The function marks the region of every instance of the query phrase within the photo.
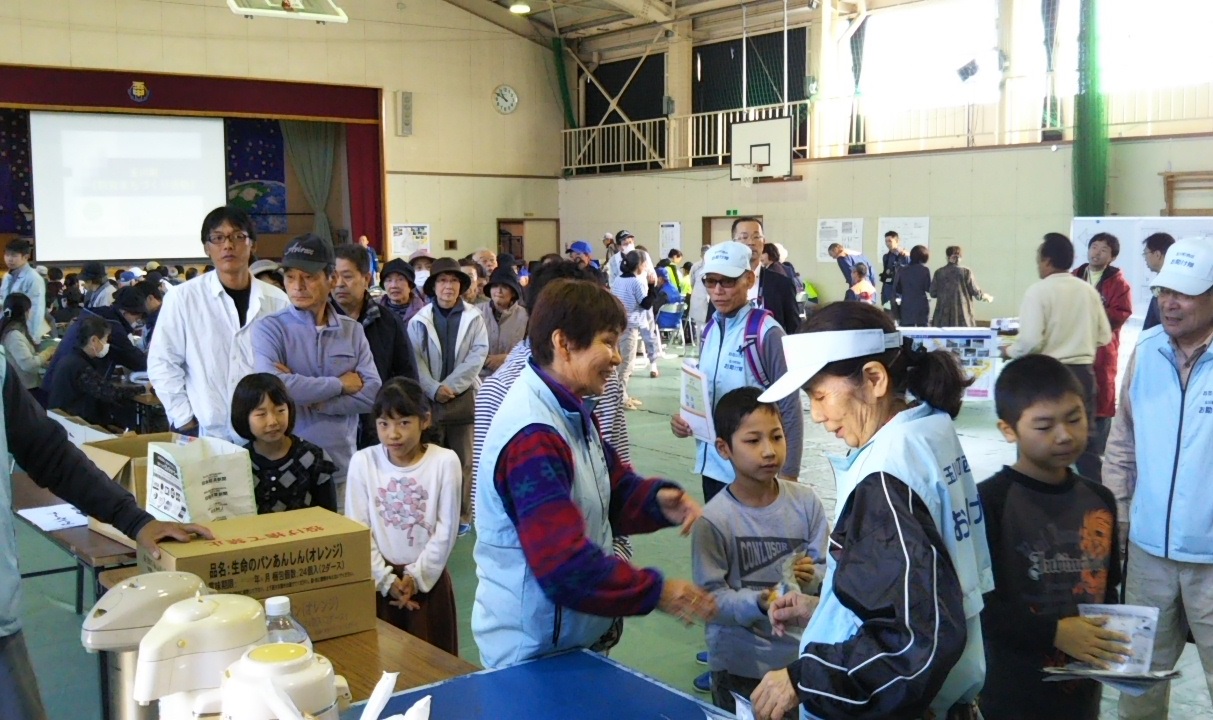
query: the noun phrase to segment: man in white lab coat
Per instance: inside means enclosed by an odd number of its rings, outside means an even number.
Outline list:
[[[230,427],[230,402],[235,385],[246,375],[254,372],[250,329],[255,320],[290,306],[286,295],[279,288],[252,277],[248,265],[257,240],[251,219],[242,210],[230,206],[213,209],[202,222],[201,241],[215,270],[195,277],[165,296],[156,325],[156,340],[148,354],[148,375],[174,429],[185,434],[215,437],[239,443]]]

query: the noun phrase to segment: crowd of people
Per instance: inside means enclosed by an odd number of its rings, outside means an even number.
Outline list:
[[[1106,617],[1079,617],[1078,604],[1127,602],[1159,608],[1154,669],[1173,667],[1189,634],[1199,647],[1213,694],[1213,513],[1204,488],[1213,422],[1213,243],[1153,235],[1142,244],[1155,297],[1116,398],[1119,334],[1132,312],[1130,285],[1116,265],[1121,240],[1104,232],[1089,239],[1086,262],[1075,270],[1070,238],[1050,232],[1036,249],[1039,280],[1023,293],[1019,328],[994,389],[999,431],[1017,447],[1017,461],[980,484],[973,475],[955,426],[970,379],[953,353],[922,350],[901,328],[933,324],[972,326],[974,300],[987,300],[955,245],[934,274],[924,245],[906,249],[890,231],[879,270],[862,254],[835,244],[828,249],[846,281],[846,301],[822,305],[757,218],[737,218],[729,241],[706,247],[697,263],[673,251],[656,263],[630,231],[605,235],[601,260],[583,240],[531,263],[483,249],[460,259],[418,252],[382,263],[366,241],[339,245],[309,233],[291,240],[279,260],[258,259],[256,227],[242,210],[221,206],[203,218],[200,243],[211,264],[200,275],[154,262],[113,273],[94,261],[73,276],[33,269],[29,241],[9,242],[0,335],[8,362],[1,423],[13,455],[37,482],[59,473],[55,492],[154,548],[157,539],[207,535],[204,528],[151,522],[129,500],[89,486],[97,474],[76,452],[48,459],[67,443],[39,405],[119,426],[130,397],[152,388],[175,432],[236,442],[250,452],[258,513],[322,506],[369,526],[378,616],[455,655],[460,651],[454,585],[447,564],[459,537],[475,530],[476,590],[470,625],[484,665],[494,669],[575,647],[607,652],[621,639],[624,618],[662,611],[687,624],[705,623],[707,673],[695,684],[728,712],[748,698],[757,718],[1098,718],[1101,686],[1091,680],[1045,683],[1042,668],[1077,661],[1105,667],[1130,655],[1129,638],[1105,627]],[[673,437],[692,440],[705,505],[670,479],[643,476],[633,465],[626,416],[641,403],[628,389],[641,351],[651,379],[659,377],[665,331],[696,347],[711,423],[693,426],[680,412],[668,420]],[[832,518],[800,475],[806,417],[849,447],[833,464],[838,501]],[[667,528],[691,536],[692,578],[678,579],[634,563],[630,537]],[[0,620],[0,691],[25,655],[12,602]],[[1165,717],[1166,684],[1121,700],[1122,718]],[[15,547],[0,572],[0,595],[15,598]],[[117,369],[147,372],[147,386],[118,379]],[[57,349],[40,350],[49,331],[66,321]]]

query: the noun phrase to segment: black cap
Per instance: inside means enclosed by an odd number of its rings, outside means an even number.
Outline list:
[[[635,236],[630,232],[626,230],[620,230],[615,234],[614,239],[617,244],[622,244],[625,240],[630,238],[634,240]]]
[[[489,281],[486,286],[486,290],[490,290],[494,285],[504,285],[514,291],[516,300],[521,300],[523,296],[521,285],[517,275],[513,267],[506,265],[499,265],[499,267],[491,273]]]
[[[285,249],[280,265],[284,269],[296,268],[311,273],[324,271],[335,264],[335,258],[331,243],[320,237],[310,233],[294,238]]]
[[[94,282],[108,278],[104,265],[96,261],[92,261],[84,264],[79,275],[79,279]]]
[[[390,274],[398,274],[404,277],[408,281],[410,286],[415,286],[415,272],[411,265],[402,258],[394,258],[382,266],[381,273],[381,286],[385,287],[385,281]]]

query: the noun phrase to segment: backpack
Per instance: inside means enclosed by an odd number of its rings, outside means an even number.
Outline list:
[[[747,319],[742,350],[751,371],[763,388],[768,388],[772,381],[767,375],[762,364],[762,356],[764,345],[764,338],[761,332],[764,320],[770,316],[773,320],[773,315],[769,310],[755,308]],[[700,345],[702,353],[702,347],[715,323],[715,313],[713,313],[706,325],[702,334]]]

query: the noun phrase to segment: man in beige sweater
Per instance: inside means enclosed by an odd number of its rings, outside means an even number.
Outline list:
[[[1070,239],[1059,233],[1047,233],[1038,249],[1037,263],[1040,279],[1026,290],[1020,308],[1020,329],[1016,342],[1005,350],[1010,359],[1034,353],[1048,355],[1067,365],[1080,381],[1084,389],[1088,423],[1093,425],[1095,416],[1096,390],[1093,366],[1097,348],[1108,344],[1112,338],[1112,331],[1100,294],[1088,283],[1069,273],[1074,260],[1074,249]],[[1079,473],[1097,481],[1100,476],[1100,457],[1089,450],[1077,462]]]

